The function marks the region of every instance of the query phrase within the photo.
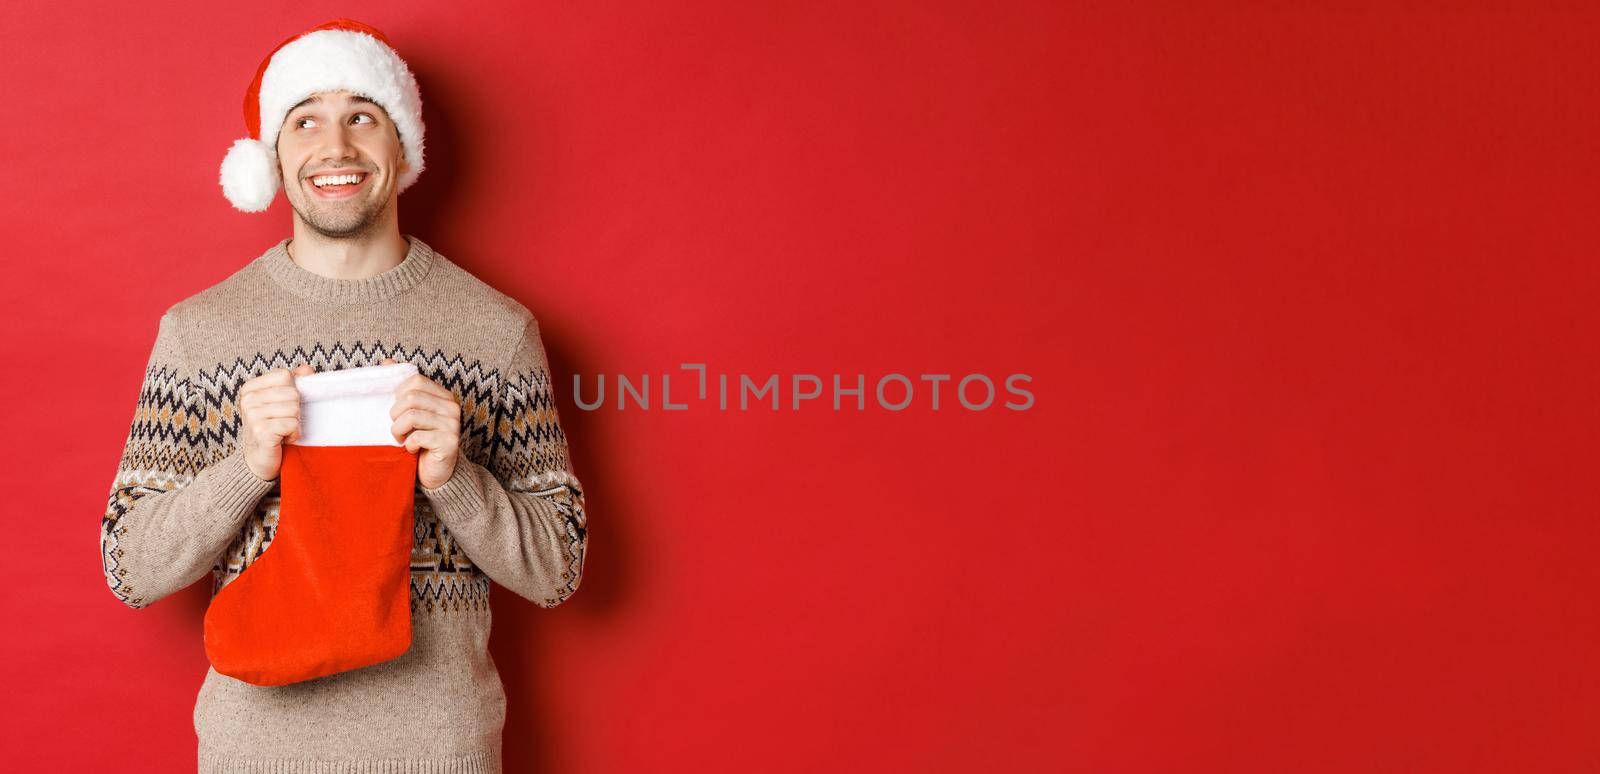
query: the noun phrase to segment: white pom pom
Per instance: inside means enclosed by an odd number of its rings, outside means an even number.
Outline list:
[[[255,139],[243,138],[235,141],[228,151],[220,168],[220,182],[225,196],[236,209],[246,212],[258,212],[267,210],[278,190],[280,183],[276,160],[271,150],[263,143]]]

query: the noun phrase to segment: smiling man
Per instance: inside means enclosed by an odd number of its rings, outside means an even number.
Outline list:
[[[393,236],[393,241],[382,246],[403,255],[405,245],[397,230],[397,178],[409,169],[398,130],[382,106],[364,96],[346,91],[312,94],[291,109],[277,141],[276,153],[284,178],[297,181],[285,191],[294,210],[296,234],[304,244],[316,241],[323,246],[360,244],[372,237]],[[325,153],[324,148],[329,142],[349,145],[348,153]]]
[[[278,529],[282,451],[300,432],[296,375],[382,364],[411,362],[419,372],[400,385],[390,414],[395,442],[418,454],[410,572],[411,648],[397,659],[285,685],[262,686],[208,670],[193,710],[200,772],[275,771],[498,772],[507,696],[488,650],[490,580],[541,607],[556,607],[576,592],[588,543],[583,493],[572,469],[537,320],[522,304],[491,288],[398,225],[397,198],[422,172],[424,129],[416,80],[380,31],[342,18],[286,39],[263,61],[246,95],[245,120],[250,136],[232,144],[219,175],[225,197],[241,212],[265,212],[281,187],[292,210],[292,233],[221,282],[173,305],[162,315],[100,530],[101,562],[109,589],[128,607],[141,609],[211,573],[213,597],[269,551]]]

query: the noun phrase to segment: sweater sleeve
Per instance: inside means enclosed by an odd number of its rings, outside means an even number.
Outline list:
[[[536,319],[529,318],[523,327],[520,340],[497,389],[487,467],[460,455],[450,478],[436,489],[421,488],[440,518],[470,559],[492,580],[543,608],[555,607],[571,596],[580,584],[587,542],[583,492],[571,466],[567,442],[557,416],[550,374]]]
[[[156,340],[144,372],[131,425],[101,521],[99,538],[104,576],[113,594],[130,608],[142,608],[193,583],[211,569],[262,496],[270,490],[273,483],[256,477],[245,464],[241,446],[216,462],[208,464],[209,444],[197,373],[185,363],[172,310],[160,319]]]

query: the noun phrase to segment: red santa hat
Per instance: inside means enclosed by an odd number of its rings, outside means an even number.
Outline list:
[[[220,167],[220,182],[225,196],[236,209],[246,212],[266,211],[282,184],[275,144],[287,114],[296,104],[313,93],[342,90],[361,94],[382,106],[396,126],[409,167],[398,179],[397,192],[403,192],[415,182],[424,168],[424,129],[419,88],[413,74],[379,30],[343,17],[318,25],[281,42],[260,65],[244,99],[244,119],[249,136],[234,141]]]

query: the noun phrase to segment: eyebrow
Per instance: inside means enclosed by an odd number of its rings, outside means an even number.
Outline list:
[[[312,95],[290,108],[289,114],[308,104],[320,102],[322,98],[318,95]],[[350,103],[362,103],[376,107],[382,106],[363,95],[355,95],[350,98]]]

